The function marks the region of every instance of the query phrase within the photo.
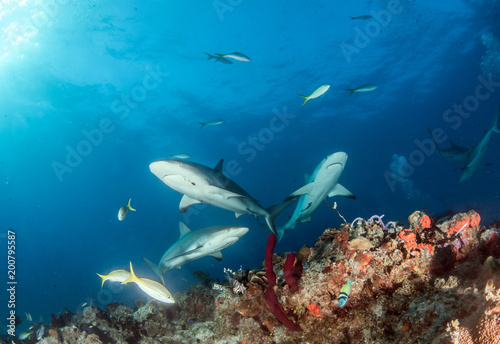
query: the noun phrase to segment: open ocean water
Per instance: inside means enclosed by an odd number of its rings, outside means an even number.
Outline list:
[[[92,299],[101,307],[116,300],[132,306],[136,298],[147,298],[137,287],[106,284],[102,290],[98,275],[133,264],[137,276],[156,278],[141,257],[145,256],[156,262],[179,237],[178,222],[182,221],[194,230],[213,225],[236,224],[250,227],[249,233],[223,252],[222,263],[208,256],[165,273],[165,283],[172,294],[198,282],[191,272],[201,270],[223,281],[225,267],[234,270],[261,267],[268,233],[249,213],[236,219],[233,212],[211,206],[194,206],[182,215],[178,208],[182,195],[163,184],[149,169],[149,163],[178,154],[189,154],[189,160],[213,168],[224,158],[226,174],[265,207],[276,204],[306,183],[304,179],[328,155],[343,150],[349,157],[339,182],[356,196],[355,200],[336,196],[328,199],[350,223],[354,218],[385,214],[384,219],[407,223],[408,215],[419,209],[436,218],[455,212],[477,210],[486,226],[500,220],[500,134],[493,132],[475,174],[460,184],[463,162],[447,162],[439,155],[428,129],[438,132],[440,149],[450,148],[449,139],[462,148],[476,147],[492,124],[500,99],[500,3],[488,0],[408,1],[273,1],[223,0],[205,1],[108,1],[26,0],[0,3],[0,227],[2,286],[0,310],[3,318],[9,315],[8,269],[15,271],[15,311],[20,317],[29,312],[35,322],[67,308],[75,312]],[[295,251],[314,242],[326,227],[338,227],[344,220],[324,202],[313,214],[311,223],[303,223],[287,233],[274,251]],[[207,55],[234,53],[242,53],[252,61],[207,59]],[[7,231],[15,232],[15,265],[8,264]],[[305,103],[297,94],[308,95],[321,85],[331,85],[326,93]],[[117,220],[118,209],[130,199],[133,211],[122,221]],[[276,219],[276,225],[283,225],[294,210],[295,202]],[[367,83],[378,87],[370,92],[347,92]],[[224,122],[200,127],[211,120]],[[27,321],[17,331],[27,330]]]

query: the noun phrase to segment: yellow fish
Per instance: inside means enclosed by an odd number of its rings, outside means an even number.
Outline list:
[[[136,209],[134,209],[130,206],[131,198],[130,198],[127,205],[125,206],[120,207],[118,214],[118,218],[121,222],[122,221],[125,219],[127,211],[129,210],[132,211],[136,211]]]
[[[156,300],[165,303],[176,303],[172,295],[165,287],[165,286],[155,281],[143,278],[139,278],[135,275],[133,269],[131,261],[130,263],[130,274],[129,278],[122,282],[122,284],[126,284],[132,282],[136,283],[139,287],[144,292],[151,297]]]

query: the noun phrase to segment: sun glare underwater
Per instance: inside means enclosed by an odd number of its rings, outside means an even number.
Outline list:
[[[308,331],[303,319],[308,315],[320,322],[357,307],[368,282],[357,269],[339,268],[333,257],[331,271],[323,267],[317,273],[343,273],[335,283],[330,306],[310,299],[307,307],[283,303],[295,262],[285,268],[285,252],[298,252],[305,245],[312,249],[326,231],[342,245],[342,235],[370,238],[369,230],[358,232],[362,226],[379,225],[382,237],[363,246],[365,258],[391,240],[411,240],[399,233],[432,220],[432,225],[460,213],[469,214],[461,236],[475,221],[472,210],[479,214],[477,237],[500,222],[500,21],[500,3],[491,0],[429,1],[395,0],[266,2],[238,0],[191,1],[129,1],[7,0],[0,2],[0,144],[1,247],[4,257],[1,314],[8,323],[13,310],[16,318],[15,337],[8,326],[0,341],[19,343],[23,333],[25,342],[62,338],[62,311],[80,314],[115,303],[138,309],[145,303],[177,310],[172,319],[188,312],[181,296],[196,285],[237,290],[241,299],[258,278],[266,311],[280,326],[272,325],[255,311],[264,332],[278,342],[277,328]],[[303,289],[314,262],[308,257],[301,280],[297,271],[298,290]],[[427,241],[416,231],[419,251],[445,241]],[[201,315],[196,318],[186,316],[187,326],[202,326]],[[274,266],[278,282],[262,278]],[[236,322],[240,342],[245,342],[243,323]],[[262,262],[274,253],[282,255],[284,261]]]

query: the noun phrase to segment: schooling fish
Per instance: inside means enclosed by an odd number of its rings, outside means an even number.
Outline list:
[[[132,282],[136,283],[139,287],[144,292],[151,297],[156,300],[165,303],[176,303],[172,295],[165,287],[165,286],[155,281],[143,278],[138,278],[135,274],[133,270],[132,264],[130,261],[130,274],[129,278],[122,282],[122,284],[126,284]]]
[[[350,280],[348,280],[348,281],[342,288],[339,294],[339,299],[338,303],[339,307],[343,307],[346,303],[350,294],[351,289],[351,285],[352,281]]]
[[[351,20],[359,19],[360,20],[366,20],[372,18],[372,16],[370,15],[362,15],[360,16],[355,16],[357,17],[348,16],[352,19]]]
[[[205,126],[214,126],[219,125],[225,122],[222,120],[214,120],[216,121],[204,122],[199,122],[197,123],[201,124],[200,130],[201,129]]]
[[[302,105],[303,107],[309,99],[314,99],[319,97],[326,93],[330,87],[330,85],[321,85],[314,91],[309,96],[305,96],[298,94],[297,95],[303,98],[304,98],[304,101]]]
[[[345,89],[345,90],[350,92],[349,96],[357,92],[368,92],[376,90],[378,87],[377,85],[373,84],[365,84],[353,89]]]
[[[114,282],[123,282],[129,278],[130,276],[130,272],[121,269],[112,271],[107,275],[101,275],[97,273],[97,274],[102,280],[102,281],[101,290],[106,280],[107,281],[108,280]]]
[[[118,219],[121,221],[123,221],[126,216],[126,214],[128,210],[132,211],[136,211],[136,209],[134,209],[130,206],[131,198],[130,198],[127,205],[125,206],[120,207],[118,214]]]

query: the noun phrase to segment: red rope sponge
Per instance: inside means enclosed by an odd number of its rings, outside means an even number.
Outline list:
[[[273,265],[272,260],[273,252],[276,241],[276,235],[273,233],[271,233],[268,238],[268,242],[266,247],[265,258],[266,276],[269,282],[269,288],[273,288],[276,284],[276,276],[273,270]]]
[[[273,265],[272,260],[273,252],[276,241],[276,235],[273,233],[271,233],[268,238],[268,242],[266,248],[265,264],[266,268],[266,276],[269,282],[269,286],[266,291],[266,297],[267,303],[273,313],[283,325],[293,331],[302,331],[301,327],[288,318],[283,308],[279,302],[276,294],[274,288],[276,285],[276,276],[273,270]],[[294,282],[297,288],[296,282],[293,276],[293,263],[295,259],[295,255],[294,254],[290,268],[290,277]],[[287,273],[285,267],[285,276]]]

